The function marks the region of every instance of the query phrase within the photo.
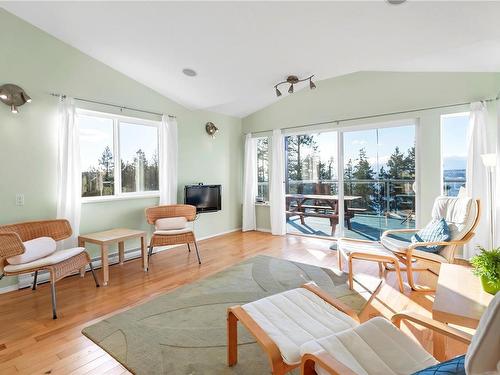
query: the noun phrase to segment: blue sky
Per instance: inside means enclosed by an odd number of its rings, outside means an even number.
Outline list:
[[[455,169],[466,169],[467,143],[467,130],[469,122],[469,114],[464,114],[459,116],[446,116],[442,118],[442,145],[443,167],[444,170]]]
[[[81,165],[82,170],[86,170],[92,166],[98,167],[98,160],[106,146],[109,146],[113,153],[113,121],[109,119],[90,116],[79,116],[80,134],[80,143]],[[120,129],[120,139],[121,157],[125,160],[132,161],[138,149],[142,149],[145,153],[149,161],[158,148],[157,139],[157,128],[148,126],[130,124],[122,122]]]

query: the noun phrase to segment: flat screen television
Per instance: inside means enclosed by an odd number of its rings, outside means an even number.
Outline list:
[[[185,197],[184,201],[186,205],[187,204],[192,205],[196,207],[198,213],[209,212],[213,212],[221,210],[221,185],[185,185]]]

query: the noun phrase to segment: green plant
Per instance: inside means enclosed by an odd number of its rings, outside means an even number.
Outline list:
[[[473,267],[473,272],[476,276],[483,277],[488,280],[489,284],[496,284],[500,282],[500,247],[495,249],[489,250],[480,247],[478,248],[482,251],[471,259],[471,263]]]

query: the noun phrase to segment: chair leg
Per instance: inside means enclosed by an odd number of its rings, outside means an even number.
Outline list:
[[[56,290],[55,283],[52,279],[51,281],[51,295],[52,305],[53,319],[57,319],[57,312],[56,295]]]
[[[35,271],[34,276],[33,284],[32,286],[32,290],[36,290],[37,286],[37,283],[38,271]]]
[[[413,270],[412,262],[411,259],[406,259],[406,270],[407,274],[408,282],[410,286],[413,291],[424,292],[432,292],[436,290],[430,288],[417,286],[414,281]]]
[[[400,268],[399,263],[397,260],[394,264],[394,267],[396,272],[396,276],[398,283],[399,288],[401,293],[404,293],[404,289],[402,277]]]
[[[196,241],[194,241],[195,248],[198,260],[198,263],[201,264],[201,261],[199,253],[198,246]]]
[[[237,362],[238,358],[237,337],[237,327],[238,319],[231,310],[228,310],[227,317],[227,356],[228,366],[234,366]]]
[[[187,242],[188,251],[191,252],[190,244],[188,243]]]
[[[338,249],[338,245],[337,243],[337,247],[338,263],[338,267],[341,272],[342,270],[342,254],[339,248]]]
[[[382,277],[383,273],[383,271],[384,267],[382,262],[378,262],[379,272],[379,277]]]
[[[352,290],[353,288],[353,268],[352,259],[352,255],[350,255],[348,259],[348,271],[349,285],[349,289]]]
[[[100,284],[99,283],[93,267],[92,262],[89,262],[89,266],[93,277],[96,285],[96,287],[100,287]]]

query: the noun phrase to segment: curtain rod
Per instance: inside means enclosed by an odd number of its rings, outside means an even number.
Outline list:
[[[403,114],[424,111],[429,110],[446,108],[465,105],[469,105],[471,102],[465,102],[463,103],[458,103],[438,106],[422,108],[402,111],[391,112],[379,114],[356,117],[346,118],[321,122],[312,123],[281,128],[281,130],[288,130],[306,127],[316,126],[336,123],[359,120],[381,117],[393,115]],[[496,98],[490,98],[480,102],[491,102],[496,101],[500,99],[500,92]],[[253,132],[248,133],[255,134],[272,132],[273,128],[269,130],[265,130]]]
[[[164,114],[155,112],[144,110],[117,105],[104,102],[101,102],[87,99],[79,98],[75,97],[74,100],[90,103],[108,106],[118,108],[121,110],[125,109],[126,110],[149,114],[159,116],[164,116],[162,115]],[[65,94],[49,93],[52,96],[56,97],[63,98],[63,99],[67,97]],[[176,116],[174,115],[169,115],[171,114],[167,115],[172,118],[176,118]]]

